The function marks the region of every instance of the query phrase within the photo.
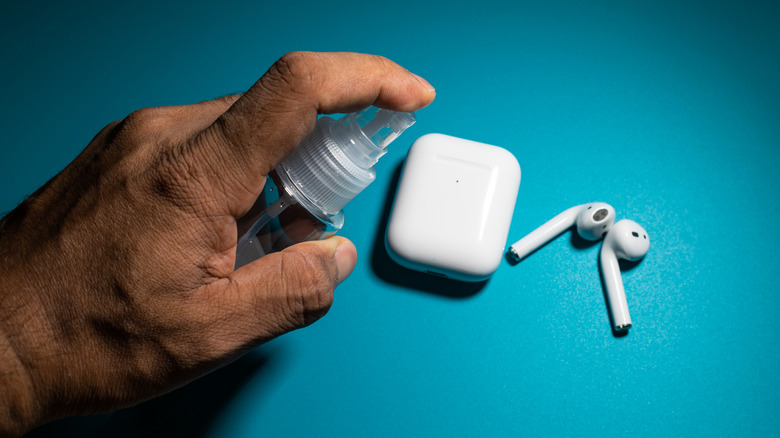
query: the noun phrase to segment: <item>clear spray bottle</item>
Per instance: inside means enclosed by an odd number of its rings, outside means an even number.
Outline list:
[[[238,220],[238,238],[236,258],[236,269],[266,254],[281,250],[298,242],[323,239],[332,235],[342,227],[344,222],[343,207],[374,180],[376,175],[374,165],[386,151],[386,147],[416,120],[413,113],[397,112],[370,107],[361,112],[347,114],[336,120],[329,117],[319,117],[312,133],[283,161],[269,173],[263,191],[249,212]]]

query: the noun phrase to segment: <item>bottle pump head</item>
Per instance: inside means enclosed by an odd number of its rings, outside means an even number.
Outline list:
[[[335,121],[327,116],[319,119],[313,132],[279,165],[289,177],[300,193],[316,207],[328,214],[336,214],[351,200],[375,179],[374,165],[386,151],[386,147],[416,120],[413,112],[398,112],[370,107],[360,112],[347,114]]]

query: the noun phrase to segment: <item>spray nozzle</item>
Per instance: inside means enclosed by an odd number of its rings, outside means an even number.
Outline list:
[[[415,122],[415,117],[413,113],[404,113],[381,109],[374,107],[370,107],[362,111],[353,115],[356,123],[361,126],[364,134],[371,139],[376,146],[383,149],[396,138],[406,129]]]
[[[406,129],[412,125],[416,119],[414,113],[408,112],[396,112],[371,106],[359,112],[347,114],[336,121],[331,131],[335,141],[343,145],[350,145],[344,150],[354,162],[362,167],[367,168],[376,163],[380,157],[386,153],[386,147]]]

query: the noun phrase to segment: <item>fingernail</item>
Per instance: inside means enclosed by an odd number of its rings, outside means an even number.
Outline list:
[[[428,90],[429,91],[435,91],[435,89],[430,83],[420,76],[416,74],[412,73],[421,84],[425,86]]]
[[[334,254],[334,258],[336,262],[338,273],[338,284],[342,283],[353,271],[355,267],[357,258],[357,252],[355,247],[352,242],[345,238],[339,238],[339,242]]]

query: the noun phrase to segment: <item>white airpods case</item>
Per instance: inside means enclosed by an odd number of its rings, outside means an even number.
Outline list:
[[[386,247],[391,258],[402,266],[442,277],[468,281],[486,280],[497,268],[501,262],[518,192],[521,176],[520,167],[515,157],[503,148],[441,134],[429,134],[418,138],[412,146],[406,159],[388,225],[386,236]]]

